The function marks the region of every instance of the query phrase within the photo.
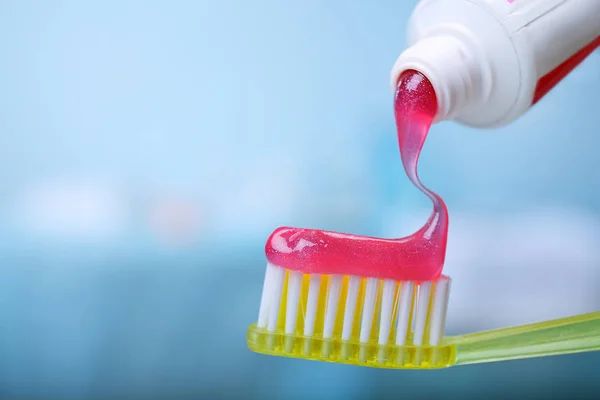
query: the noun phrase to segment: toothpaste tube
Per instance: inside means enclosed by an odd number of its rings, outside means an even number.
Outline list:
[[[409,47],[398,58],[392,70],[391,82],[394,90],[401,74],[407,70],[418,70],[431,81],[438,99],[438,111],[436,122],[443,120],[455,120],[474,127],[496,127],[510,123],[523,114],[549,91],[600,45],[600,0],[421,0],[414,11],[408,26]]]

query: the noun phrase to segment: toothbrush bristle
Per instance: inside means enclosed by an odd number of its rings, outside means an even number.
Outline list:
[[[251,350],[268,354],[387,368],[440,368],[452,364],[453,351],[442,340],[450,287],[450,278],[443,276],[434,281],[413,282],[346,275],[328,275],[308,274],[283,268],[269,263],[267,266],[257,324],[251,326],[248,335],[248,343]]]

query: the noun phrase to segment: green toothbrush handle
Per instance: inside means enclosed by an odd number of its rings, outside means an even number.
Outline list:
[[[562,354],[600,350],[600,311],[566,318],[466,335],[452,337],[450,344],[455,345],[456,357],[456,365],[469,364]]]

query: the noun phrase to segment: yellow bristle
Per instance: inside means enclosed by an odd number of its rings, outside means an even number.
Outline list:
[[[333,332],[334,337],[340,336],[342,332],[343,326],[344,317],[346,301],[347,301],[349,276],[344,276],[343,278],[338,307],[336,317],[334,328],[334,334]]]
[[[375,306],[373,311],[374,315],[373,317],[371,330],[370,341],[377,341],[378,336],[379,332],[379,318],[381,303],[382,289],[383,281],[378,282],[376,297],[376,301]]]
[[[412,298],[410,304],[411,304],[410,309],[410,316],[408,321],[409,331],[410,332],[412,330],[409,328],[413,326],[415,316],[414,315],[414,305],[416,301],[418,292],[416,286],[412,293]],[[410,334],[409,332],[409,337],[408,340],[413,340],[410,338]]]
[[[430,318],[432,313],[433,305],[433,300],[436,287],[436,283],[433,283],[431,289],[428,301],[428,307],[426,323],[425,328],[424,343],[428,343],[429,341],[429,332],[431,323]]]
[[[396,281],[395,286],[395,293],[392,312],[391,321],[392,321],[388,343],[393,343],[395,339],[397,329],[397,325],[396,321],[397,321],[398,304],[400,296],[400,283]]]
[[[360,327],[362,316],[362,306],[364,302],[364,298],[366,289],[366,280],[361,278],[360,285],[357,300],[356,308],[355,312],[353,325],[351,339],[354,341],[359,339]]]
[[[282,292],[282,296],[279,310],[279,314],[278,318],[277,327],[278,330],[285,330],[285,321],[287,302],[287,298],[289,278],[290,272],[286,270],[285,273],[284,283]]]
[[[324,323],[325,313],[327,301],[327,296],[330,278],[326,275],[322,275],[321,280],[319,294],[319,298],[316,315],[315,324],[315,336],[322,336]]]
[[[299,310],[296,325],[296,332],[302,333],[304,329],[304,320],[306,316],[306,307],[308,296],[309,285],[310,279],[310,275],[304,274],[302,279],[301,294],[300,293]]]

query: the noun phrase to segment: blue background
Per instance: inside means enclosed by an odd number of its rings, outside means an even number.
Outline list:
[[[308,398],[400,398],[525,396],[547,398],[575,391],[581,394],[599,392],[597,353],[454,368],[436,372],[385,371],[259,356],[245,347],[245,329],[256,319],[265,263],[263,248],[266,237],[277,225],[297,225],[389,237],[412,233],[425,219],[431,205],[408,181],[401,170],[394,129],[389,71],[405,44],[405,24],[416,1],[170,1],[39,2],[23,0],[0,2],[0,398]],[[420,171],[424,182],[446,198],[452,218],[446,271],[454,280],[446,333],[456,334],[600,310],[600,247],[599,151],[600,55],[596,52],[525,116],[509,126],[491,131],[470,129],[448,121],[435,126],[424,151]]]

